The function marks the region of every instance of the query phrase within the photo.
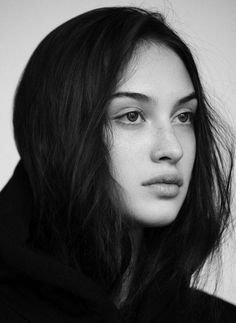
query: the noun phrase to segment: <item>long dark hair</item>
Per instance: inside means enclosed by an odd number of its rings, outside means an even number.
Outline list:
[[[194,124],[196,139],[196,158],[187,196],[175,221],[166,227],[145,228],[133,279],[126,304],[135,304],[154,280],[159,287],[165,282],[165,290],[172,286],[189,286],[192,277],[197,281],[200,272],[208,257],[216,252],[219,248],[223,233],[228,225],[230,217],[230,199],[233,158],[231,135],[206,99],[192,55],[188,47],[181,39],[167,24],[161,14],[133,7],[112,7],[97,9],[83,14],[74,18],[55,29],[40,43],[27,64],[16,93],[13,118],[15,138],[19,153],[29,177],[34,197],[34,212],[31,223],[29,244],[50,253],[65,263],[76,268],[80,266],[84,272],[100,284],[111,294],[117,289],[122,277],[132,258],[132,247],[128,220],[119,207],[119,196],[109,169],[109,149],[104,142],[104,130],[109,128],[107,117],[107,105],[124,71],[138,46],[146,42],[159,43],[171,49],[181,58],[191,78],[198,101],[198,107]]]

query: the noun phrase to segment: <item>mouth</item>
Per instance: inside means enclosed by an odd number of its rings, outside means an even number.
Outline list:
[[[167,175],[163,175],[152,178],[142,183],[142,186],[146,186],[158,184],[166,184],[175,185],[179,186],[179,187],[183,185],[183,178],[178,175],[173,175],[169,174]]]
[[[173,174],[173,175],[167,174],[169,175],[163,175],[156,177],[150,179],[142,183],[142,186],[148,187],[158,195],[158,197],[168,198],[172,198],[177,196],[179,194],[180,188],[183,184],[183,178],[178,175]]]

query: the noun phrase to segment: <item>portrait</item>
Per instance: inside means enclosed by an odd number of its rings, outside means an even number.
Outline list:
[[[233,175],[235,140],[234,128],[227,116],[227,108],[219,109],[204,81],[204,75],[192,46],[168,21],[168,16],[156,6],[149,8],[143,6],[109,4],[74,14],[46,32],[30,54],[18,82],[14,95],[12,114],[12,133],[19,158],[0,194],[0,250],[1,260],[0,283],[0,322],[141,322],[236,322],[236,305],[216,292],[220,277],[216,277],[212,293],[200,287],[200,282],[207,283],[203,276],[217,264],[217,274],[222,270],[221,251],[228,237],[233,234]]]

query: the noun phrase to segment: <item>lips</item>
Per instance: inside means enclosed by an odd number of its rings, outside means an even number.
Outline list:
[[[141,184],[144,186],[146,186],[158,184],[171,184],[179,186],[179,187],[183,185],[183,181],[182,177],[177,174],[165,174],[167,175],[163,175],[157,176],[146,181]]]
[[[156,194],[160,198],[172,198],[176,197],[179,193],[180,192],[180,188],[183,184],[183,179],[177,174],[165,174],[167,175],[163,175],[152,178],[142,183],[142,185],[148,187],[152,193]]]

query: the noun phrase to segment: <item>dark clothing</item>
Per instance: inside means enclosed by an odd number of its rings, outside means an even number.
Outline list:
[[[20,161],[12,177],[0,194],[0,322],[23,323],[27,322],[40,323],[64,323],[87,322],[92,323],[107,322],[112,323],[127,322],[121,311],[117,309],[107,294],[97,285],[80,271],[67,266],[43,252],[30,247],[26,243],[29,230],[30,218],[32,211],[32,194],[28,178]],[[158,309],[163,300],[154,285],[147,291],[134,316],[133,322],[144,323],[188,322],[217,322],[213,319],[209,321],[210,303],[214,299],[217,304],[219,322],[236,322],[236,306],[200,291],[193,291],[201,297],[191,317],[186,317],[185,311],[187,303],[183,306],[182,298],[180,297],[178,306],[167,302],[162,306],[165,310],[160,313]]]

